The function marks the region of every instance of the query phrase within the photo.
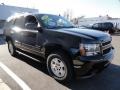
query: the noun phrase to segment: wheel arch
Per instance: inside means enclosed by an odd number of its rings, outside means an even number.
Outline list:
[[[12,42],[12,38],[10,36],[6,36],[5,40],[6,38],[6,42],[10,41],[11,40]]]
[[[72,58],[71,54],[70,53],[66,48],[61,45],[57,44],[49,44],[45,46],[45,57],[48,57],[49,54],[53,52],[61,52],[65,54],[70,58]]]

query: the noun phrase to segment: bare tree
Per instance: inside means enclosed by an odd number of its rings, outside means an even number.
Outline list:
[[[73,15],[72,10],[67,9],[64,13],[63,15],[66,19],[71,20]]]

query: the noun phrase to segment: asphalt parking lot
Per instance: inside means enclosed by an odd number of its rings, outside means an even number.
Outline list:
[[[0,62],[4,64],[6,66],[18,77],[28,86],[33,90],[65,90],[69,89],[76,90],[119,90],[120,88],[120,62],[119,58],[120,54],[120,34],[114,34],[116,35],[112,35],[113,40],[112,43],[115,48],[115,55],[114,60],[113,60],[111,65],[104,71],[102,73],[98,74],[95,76],[91,78],[87,79],[77,79],[77,80],[70,83],[66,85],[63,85],[59,83],[49,76],[45,65],[40,63],[40,62],[35,59],[32,59],[27,57],[23,55],[18,56],[20,57],[15,58],[11,56],[10,55],[7,49],[7,45],[1,38],[0,41]],[[20,90],[24,89],[19,85],[19,81],[17,84],[16,82],[5,70],[0,67],[0,78],[13,90]]]

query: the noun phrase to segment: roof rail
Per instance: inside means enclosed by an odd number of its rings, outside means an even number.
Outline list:
[[[11,16],[7,18],[7,21],[10,21],[11,19],[18,18],[21,16],[25,16],[31,14],[27,12],[23,12],[21,13],[15,13],[11,15]]]

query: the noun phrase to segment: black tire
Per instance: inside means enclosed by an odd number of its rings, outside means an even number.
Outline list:
[[[63,52],[54,52],[56,53],[52,53],[48,56],[47,61],[47,68],[50,75],[56,80],[61,83],[67,83],[71,81],[72,79],[73,81],[73,74],[74,76],[73,68],[72,64],[70,60],[67,56],[68,55],[61,53]],[[56,62],[58,58],[59,64],[58,65],[54,64],[52,64],[57,66],[52,67],[51,65],[53,61],[54,63],[53,59],[54,61],[56,58]],[[56,73],[58,70],[59,74],[59,77],[54,73],[53,69],[57,70]],[[65,73],[65,74],[62,73],[66,72]],[[62,66],[64,67],[61,67]]]
[[[9,40],[8,43],[8,47],[9,53],[12,54],[10,55],[15,57],[17,54],[16,49],[12,41],[13,40]]]
[[[114,34],[116,32],[113,30],[109,30],[110,35],[111,34]]]

